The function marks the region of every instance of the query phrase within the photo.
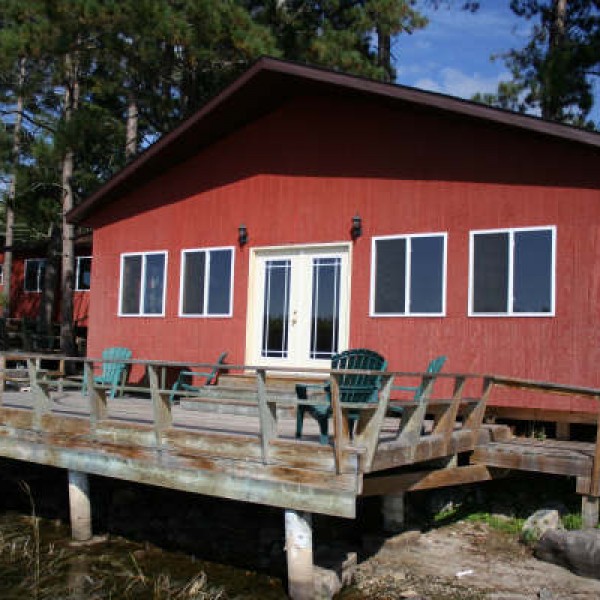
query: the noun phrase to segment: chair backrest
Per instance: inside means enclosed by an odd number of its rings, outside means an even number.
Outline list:
[[[121,376],[126,366],[126,364],[122,362],[103,362],[102,378],[106,383],[110,383],[114,385],[119,385]],[[102,356],[103,361],[113,361],[126,360],[132,357],[132,352],[130,349],[121,347],[112,347],[104,349]]]
[[[381,375],[373,375],[346,373],[339,378],[340,402],[377,402],[381,381]],[[387,361],[375,351],[364,349],[351,349],[338,354],[332,357],[332,369],[347,370],[361,370],[384,371],[387,365]]]
[[[222,366],[228,353],[227,351],[223,351],[219,356],[211,372],[206,379],[206,385],[216,385],[218,381],[218,376]]]
[[[436,374],[440,372],[443,366],[447,359],[447,356],[440,356],[431,360],[426,370],[426,373],[431,374]],[[427,383],[423,382],[416,390],[414,400],[421,400]]]

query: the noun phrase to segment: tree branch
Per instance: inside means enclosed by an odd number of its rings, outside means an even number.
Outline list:
[[[0,114],[3,116],[14,116],[20,114],[22,118],[29,122],[30,124],[45,130],[51,133],[56,133],[56,129],[46,124],[39,121],[32,117],[25,111],[19,111],[13,109],[9,110],[1,109]]]

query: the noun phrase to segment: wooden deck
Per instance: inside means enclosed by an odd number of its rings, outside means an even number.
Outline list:
[[[0,456],[68,469],[72,536],[81,541],[92,537],[88,473],[190,492],[284,508],[289,594],[295,600],[313,599],[315,591],[311,513],[354,518],[359,496],[383,495],[384,526],[403,525],[404,492],[489,480],[512,469],[575,476],[586,527],[598,524],[600,485],[600,444],[512,439],[508,427],[484,423],[488,399],[495,385],[525,387],[546,393],[572,393],[600,399],[600,391],[479,375],[376,372],[383,380],[377,403],[341,403],[338,384],[342,371],[277,373],[275,378],[260,367],[234,366],[225,368],[245,374],[237,385],[222,383],[182,395],[180,404],[171,404],[166,372],[183,365],[153,361],[126,361],[146,373],[146,385],[124,387],[124,397],[108,400],[106,387],[95,384],[93,374],[100,364],[98,359],[58,359],[59,367],[41,368],[49,357],[20,355],[21,368],[11,369],[6,356],[0,356]],[[329,400],[320,395],[300,401],[293,390],[299,378],[329,378],[333,427],[328,444],[320,444],[316,423],[307,418],[302,439],[295,438],[295,421],[298,403],[329,406]],[[393,380],[425,386],[420,401],[397,398],[392,395]],[[67,361],[83,364],[83,377],[74,380],[64,376]],[[361,411],[354,435],[350,436],[345,410]],[[185,365],[185,369],[204,370],[213,365]],[[82,395],[82,378],[88,391]],[[595,421],[600,427],[600,412]]]
[[[508,427],[483,424],[487,401],[494,385],[525,385],[529,383],[486,376],[458,374],[385,373],[379,404],[340,404],[335,383],[340,373],[306,372],[280,379],[267,376],[264,369],[246,366],[228,367],[232,371],[247,373],[242,385],[207,386],[200,393],[183,395],[181,405],[171,405],[163,371],[176,365],[152,361],[128,361],[147,370],[147,386],[125,388],[125,397],[107,401],[106,390],[93,384],[92,372],[99,360],[83,359],[90,395],[82,396],[80,383],[39,368],[41,357],[22,357],[28,369],[18,371],[19,378],[5,368],[4,377],[20,385],[28,381],[30,391],[4,391],[0,403],[0,456],[187,491],[296,510],[354,518],[357,498],[363,495],[387,494],[491,479],[499,469],[516,469],[578,477],[578,492],[598,497],[598,445],[554,441],[511,440]],[[329,445],[319,445],[317,424],[307,417],[302,440],[294,438],[297,400],[292,387],[298,376],[331,376],[332,382],[333,429]],[[390,416],[389,406],[399,404],[389,397],[393,380],[417,378],[427,386],[423,402],[402,401],[402,416]],[[344,412],[351,407],[362,412],[354,437],[350,438]],[[551,393],[571,393],[573,388],[554,386]],[[453,462],[457,454],[471,458],[459,466]],[[304,402],[316,405],[325,401],[319,398]],[[441,395],[433,395],[434,385],[443,389]],[[478,389],[480,394],[464,394]]]

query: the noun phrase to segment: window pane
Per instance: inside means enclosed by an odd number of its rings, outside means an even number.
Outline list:
[[[338,352],[339,324],[339,301],[341,258],[324,258],[322,259],[313,259],[313,284],[311,322],[311,334],[310,357],[316,359],[330,359],[332,355]]]
[[[45,259],[41,259],[37,261],[38,265],[38,279],[37,290],[40,291],[42,290],[44,283],[46,267],[46,261]]]
[[[25,291],[37,291],[37,262],[32,260],[28,260],[25,264],[25,276],[24,287]]]
[[[232,250],[214,250],[210,252],[210,280],[208,302],[208,313],[212,315],[229,314],[230,310],[230,294]]]
[[[379,314],[392,313],[405,313],[406,255],[406,239],[398,238],[399,239],[376,240],[375,313]]]
[[[411,262],[410,313],[441,313],[443,309],[443,276],[444,254],[444,238],[440,236],[430,237],[411,237]]]
[[[290,260],[266,261],[265,271],[264,317],[263,324],[262,349],[261,353],[263,357],[278,357],[283,358],[287,357],[288,351],[289,292],[290,284],[291,264]]]
[[[121,298],[122,314],[140,314],[140,293],[142,256],[128,256],[123,259],[122,295]]]
[[[186,252],[184,255],[184,268],[183,301],[182,314],[204,314],[204,288],[206,265],[206,252]]]
[[[91,274],[91,257],[78,257],[78,271],[77,276],[78,276],[76,288],[78,290],[90,290]]]
[[[514,266],[513,282],[514,289],[513,312],[532,312],[549,313],[552,309],[552,230],[541,230],[538,231],[514,232]]]
[[[473,311],[477,313],[506,313],[508,309],[508,243],[509,237],[508,233],[492,233],[488,234],[474,234],[473,297]]]
[[[144,299],[144,314],[161,314],[163,307],[164,274],[165,256],[160,254],[145,255],[146,265]]]
[[[43,284],[45,270],[45,259],[28,259],[25,263],[25,273],[24,290],[30,292],[40,292]]]

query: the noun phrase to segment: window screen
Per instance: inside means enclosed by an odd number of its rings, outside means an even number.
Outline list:
[[[474,233],[472,239],[472,314],[522,315],[549,314],[554,310],[553,290],[554,266],[554,227],[545,229],[519,229],[490,232]]]
[[[223,249],[189,250],[183,252],[183,272],[181,314],[189,316],[215,316],[231,314],[231,304],[232,268],[233,252],[231,248]]]
[[[43,284],[45,272],[46,260],[44,259],[27,259],[25,262],[25,269],[24,290],[27,292],[41,292]]]
[[[375,239],[374,244],[375,257],[374,262],[375,272],[372,291],[373,311],[374,315],[441,315],[444,311],[445,241],[445,234],[429,234],[425,235],[412,235]]]
[[[76,290],[81,291],[86,291],[90,289],[91,275],[91,257],[78,257],[77,262],[77,273]]]
[[[508,307],[508,244],[509,240],[508,233],[493,233],[491,234],[477,234],[474,239],[474,301],[473,306],[475,312],[488,313],[499,313],[506,312]]]

